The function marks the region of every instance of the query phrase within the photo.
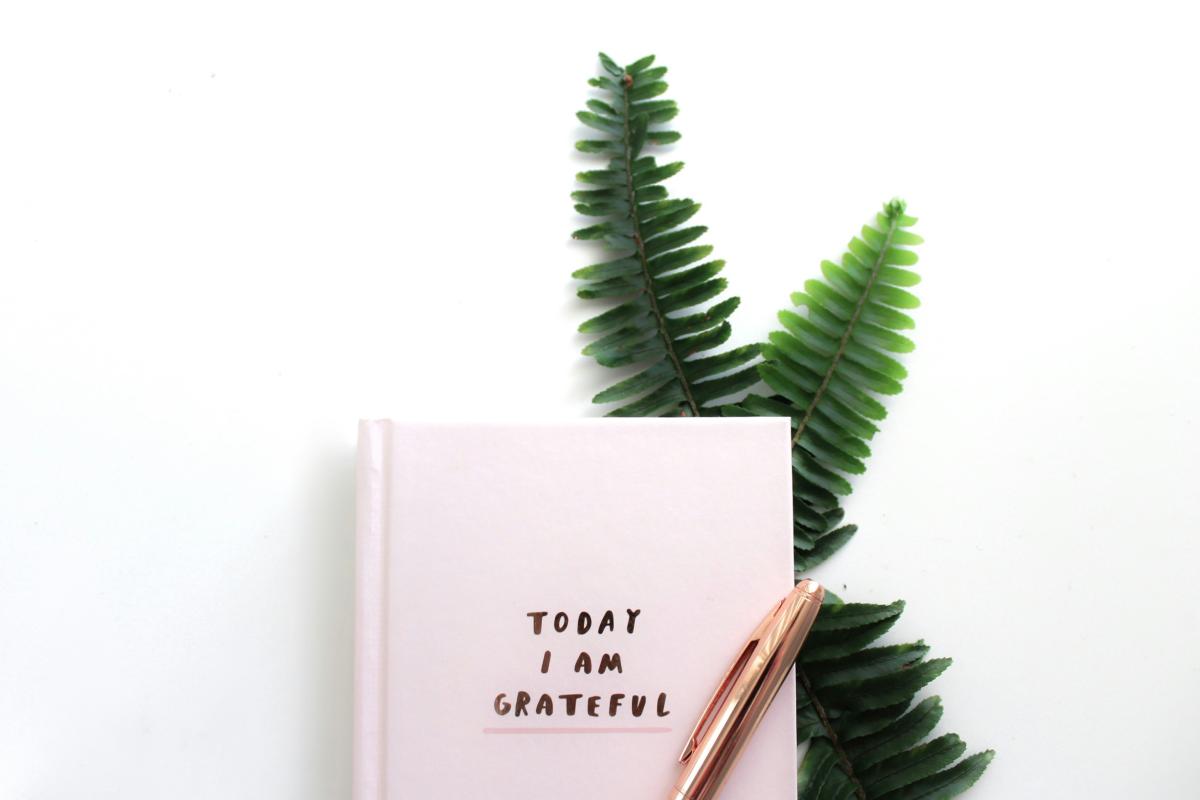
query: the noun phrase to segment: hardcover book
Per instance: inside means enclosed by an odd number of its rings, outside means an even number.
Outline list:
[[[385,420],[361,422],[358,461],[355,745],[354,800],[614,800],[657,800],[669,796],[679,771],[678,757],[698,716],[753,627],[793,587],[789,421],[785,418],[587,420],[560,424],[404,424]],[[726,800],[794,800],[796,788],[795,696],[789,679],[721,795]]]

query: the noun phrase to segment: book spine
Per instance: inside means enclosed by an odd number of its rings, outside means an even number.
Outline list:
[[[356,593],[353,799],[358,800],[386,800],[387,674],[387,643],[386,639],[387,607],[387,509],[391,444],[390,427],[386,421],[361,421],[359,427],[356,478]]]

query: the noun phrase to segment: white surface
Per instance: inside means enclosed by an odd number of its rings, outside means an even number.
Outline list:
[[[733,319],[738,343],[763,337],[778,307],[891,195],[905,195],[926,239],[912,374],[847,508],[862,534],[818,575],[851,599],[910,602],[892,638],[921,636],[956,665],[933,686],[948,707],[942,727],[999,753],[974,798],[1194,796],[1200,664],[1196,473],[1200,182],[1196,20],[1184,4],[883,4],[771,13],[756,6],[435,7],[214,3],[170,11],[164,4],[7,4],[0,14],[0,265],[0,797],[24,799],[345,798],[350,784],[353,445],[357,417],[542,418],[598,414],[586,402],[608,376],[581,356],[574,326],[595,309],[573,298],[568,273],[595,253],[571,242],[575,122],[601,47],[625,61],[654,50],[671,69],[686,169],[671,188],[696,197],[742,307]]]

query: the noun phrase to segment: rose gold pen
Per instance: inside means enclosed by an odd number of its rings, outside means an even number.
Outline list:
[[[773,609],[754,631],[727,672],[701,715],[684,748],[679,760],[684,767],[669,800],[711,800],[715,798],[790,672],[801,647],[814,623],[822,603],[825,590],[814,581],[804,579]]]

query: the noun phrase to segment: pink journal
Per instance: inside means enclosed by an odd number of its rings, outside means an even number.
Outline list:
[[[789,421],[778,417],[777,418],[592,420],[558,424],[407,424],[382,420],[361,422],[358,467],[355,800],[663,800],[679,774],[678,755],[697,717],[750,631],[792,586]],[[730,780],[722,800],[794,800],[796,789],[795,698],[788,680]]]

